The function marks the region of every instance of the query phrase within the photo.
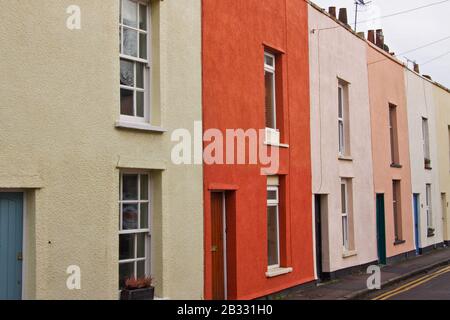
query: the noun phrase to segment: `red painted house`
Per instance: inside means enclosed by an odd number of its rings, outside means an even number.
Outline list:
[[[307,3],[302,0],[203,0],[203,121],[204,133],[213,128],[225,135],[226,129],[263,130],[264,145],[274,154],[279,153],[279,166],[275,172],[265,173],[260,170],[264,167],[259,158],[257,164],[250,162],[251,135],[246,136],[246,164],[223,164],[219,161],[204,166],[204,193],[205,299],[252,299],[268,295],[289,288],[315,280],[313,251],[310,137],[310,119]],[[205,151],[211,145],[212,140],[204,143]],[[223,153],[229,152],[224,141]],[[234,156],[237,151],[231,151]]]

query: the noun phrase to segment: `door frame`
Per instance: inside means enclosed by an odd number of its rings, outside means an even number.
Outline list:
[[[315,230],[315,239],[316,265],[315,263],[317,277],[320,282],[323,277],[323,249],[322,244],[323,246],[322,239],[322,208],[321,203],[322,199],[322,195],[318,194],[314,194],[314,208]]]
[[[228,300],[228,273],[227,266],[228,268],[227,253],[227,219],[226,208],[227,210],[226,203],[226,191],[216,190],[215,190],[211,192],[212,193],[221,194],[222,198],[222,234],[223,248],[224,274],[223,272],[224,280],[224,296],[225,300]],[[214,274],[214,270],[212,270],[212,275]]]
[[[22,193],[22,263],[21,286],[22,284],[21,293],[21,299],[23,300],[27,297],[26,292],[26,273],[28,269],[27,252],[28,251],[27,246],[27,241],[28,239],[26,230],[28,225],[27,216],[27,203],[26,198],[27,194],[26,190],[22,189],[4,189],[0,188],[0,193]]]
[[[387,261],[386,242],[386,228],[385,217],[386,213],[385,194],[383,193],[376,193],[376,209],[375,207],[376,213],[376,220],[377,242],[377,248],[378,262],[381,264],[385,265]],[[382,198],[383,202],[383,210],[382,221],[380,221],[380,216],[381,216],[379,204],[380,198]],[[381,240],[383,240],[384,242],[383,251],[385,252],[381,252],[380,244]],[[381,239],[380,228],[383,227],[384,239],[382,239]]]
[[[421,254],[420,242],[420,217],[421,213],[420,206],[420,194],[418,193],[414,193],[413,196],[413,205],[414,231],[416,254],[419,255]]]
[[[447,230],[448,218],[447,214],[448,206],[448,202],[447,193],[443,192],[441,194],[441,199],[442,215],[443,233],[444,243],[448,237],[448,228]]]

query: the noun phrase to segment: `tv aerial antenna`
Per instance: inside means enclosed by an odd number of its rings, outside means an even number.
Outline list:
[[[358,19],[358,13],[360,5],[361,6],[365,6],[371,3],[373,1],[361,0],[356,0],[355,3],[356,8],[355,9],[355,24],[354,29],[356,33],[357,29]]]

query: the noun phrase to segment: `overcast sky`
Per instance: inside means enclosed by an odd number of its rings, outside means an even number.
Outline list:
[[[450,1],[441,4],[388,18],[378,19],[358,24],[358,31],[366,31],[370,29],[383,29],[386,43],[394,53],[399,54],[450,36]],[[412,60],[416,60],[420,65],[421,73],[430,75],[434,80],[450,88],[450,54],[425,65],[421,64],[450,51],[450,39],[441,42],[417,51],[400,56],[403,61],[405,56]],[[358,21],[366,21],[378,17],[443,1],[444,0],[373,0],[365,8],[361,8]],[[355,11],[355,0],[311,0],[325,9],[331,6],[348,8],[349,23],[354,27]]]

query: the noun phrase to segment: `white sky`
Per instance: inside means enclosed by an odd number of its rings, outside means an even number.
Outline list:
[[[450,1],[438,5],[391,17],[358,24],[358,31],[366,31],[370,29],[384,29],[385,42],[394,53],[399,54],[450,36]],[[450,51],[450,39],[399,57],[405,61],[404,56],[419,63],[421,73],[430,75],[434,80],[450,88],[450,53],[444,57],[424,65],[423,63]],[[372,2],[364,8],[360,8],[358,21],[366,21],[378,17],[423,6],[432,3],[440,2],[443,0],[372,0]],[[311,0],[316,4],[328,10],[328,6],[337,6],[337,13],[341,7],[347,7],[349,23],[353,28],[355,16],[355,0]]]

